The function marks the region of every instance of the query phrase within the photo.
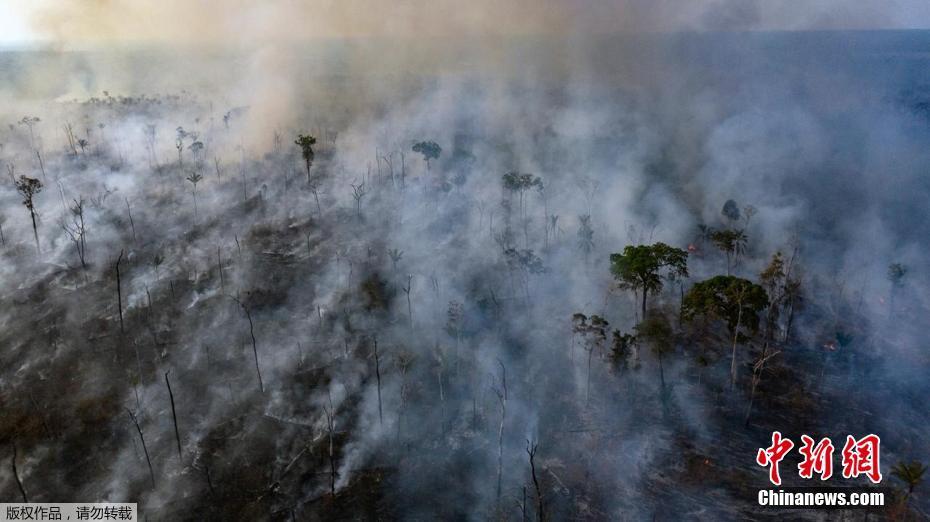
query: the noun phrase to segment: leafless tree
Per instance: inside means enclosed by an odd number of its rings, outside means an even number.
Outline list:
[[[65,132],[67,139],[73,155],[77,156],[78,155],[76,144],[77,142],[74,135],[73,130],[72,124],[69,122],[67,122],[64,127]]]
[[[120,264],[125,251],[121,250],[115,264],[115,272],[117,285],[118,305],[118,311],[120,323],[120,332],[124,334],[124,327],[122,305],[121,280]]]
[[[403,257],[404,251],[394,248],[388,250],[388,254],[392,262],[393,271],[397,272],[397,265]]]
[[[406,285],[402,288],[406,296],[408,307],[408,313],[409,323],[411,330],[413,327],[413,321],[411,299],[410,295],[412,288],[412,275],[408,275]]]
[[[319,190],[320,188],[318,180],[312,180],[308,182],[308,188],[314,196],[315,202],[317,207],[318,213],[319,218],[322,219],[322,211],[319,199]]]
[[[254,332],[254,325],[250,308],[236,297],[232,296],[228,296],[245,312],[249,325],[249,328],[257,376],[261,392],[264,393],[264,388],[260,370],[259,360],[257,350],[257,344]]]
[[[754,404],[754,399],[756,392],[757,386],[761,380],[765,365],[769,360],[779,354],[781,351],[777,351],[767,354],[768,343],[765,343],[759,359],[754,363],[751,384],[751,388],[750,399],[748,404],[744,422],[747,427],[749,425],[752,408]]]
[[[381,382],[380,359],[377,337],[374,337],[373,342],[375,368],[377,383],[377,391],[379,415],[379,424],[383,426],[383,412],[382,403]]]
[[[84,217],[84,200],[82,198],[73,200],[73,205],[69,206],[70,221],[63,218],[59,223],[74,244],[77,251],[82,268],[86,269],[86,227]]]
[[[173,421],[178,453],[179,461],[182,461],[182,454],[180,438],[174,396],[171,387],[169,377],[170,370],[164,374],[170,400]]]
[[[508,397],[508,393],[506,375],[506,369],[502,361],[498,360],[501,370],[500,384],[492,384],[492,389],[497,396],[499,401],[501,416],[498,436],[498,462],[497,485],[497,498],[500,499],[502,487],[503,451],[503,440],[504,426],[506,418],[506,408]],[[492,381],[494,380],[492,375]]]
[[[139,435],[148,466],[150,474],[151,483],[153,488],[155,487],[155,481],[153,469],[147,448],[141,428],[136,417],[132,412],[133,411],[126,409]]]
[[[537,477],[535,462],[535,458],[538,448],[538,443],[532,443],[527,439],[526,453],[527,452],[531,469],[531,474],[536,492],[537,516],[537,521],[542,522],[544,519],[544,513],[543,508],[542,493],[539,481]]]
[[[352,183],[349,185],[353,188],[352,196],[355,201],[356,205],[357,216],[361,219],[361,212],[360,208],[363,197],[367,194],[367,190],[365,187],[365,182],[358,184]]]
[[[396,432],[396,439],[398,443],[400,442],[402,426],[405,412],[408,393],[408,389],[407,376],[409,368],[413,361],[413,357],[409,353],[402,352],[397,355],[397,364],[400,369],[401,375],[400,400],[400,405],[398,413]]]
[[[19,475],[16,463],[17,459],[17,449],[14,441],[11,442],[12,450],[12,456],[11,460],[12,472],[16,482],[18,488],[23,499],[23,502],[28,503],[28,498],[21,479]]]
[[[336,468],[335,463],[334,446],[335,424],[335,414],[331,397],[330,398],[330,405],[328,408],[324,405],[324,413],[326,418],[326,422],[328,435],[328,452],[330,467],[330,483],[331,495],[335,497]]]
[[[221,247],[217,244],[217,269],[219,274],[221,285],[221,293],[225,294],[225,281],[221,251]]]
[[[137,239],[136,236],[136,231],[134,226],[134,222],[131,211],[131,207],[128,198],[125,198],[125,202],[126,204],[129,222],[130,224],[133,241],[135,243]]]
[[[24,116],[18,123],[27,127],[29,131],[30,137],[30,146],[34,149],[36,149],[35,137],[34,132],[34,126],[41,122],[40,118],[36,117]]]
[[[41,155],[40,151],[36,148],[35,152],[38,162],[39,162],[40,170],[42,173],[43,181],[47,182],[47,176],[46,171],[44,167],[44,162]]]

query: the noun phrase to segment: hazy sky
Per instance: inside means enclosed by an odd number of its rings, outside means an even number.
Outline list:
[[[724,29],[732,30],[930,28],[930,0],[505,0],[472,0],[468,2],[445,0],[221,0],[0,0],[0,45],[49,41],[69,45],[121,42],[220,42],[236,45],[249,45],[254,40],[296,40],[317,37],[408,35],[451,36],[466,34],[543,34],[599,31],[636,30],[656,31]]]

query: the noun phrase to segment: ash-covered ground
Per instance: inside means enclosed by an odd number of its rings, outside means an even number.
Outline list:
[[[930,514],[929,484],[901,480],[899,463],[930,463],[927,348],[930,168],[930,33],[888,32],[721,33],[575,39],[513,38],[490,44],[437,39],[353,41],[245,52],[157,48],[93,51],[8,51],[0,54],[0,412],[0,496],[6,502],[137,502],[145,520],[777,520],[919,520]],[[762,509],[755,502],[769,475],[754,459],[776,429],[787,436],[831,437],[840,450],[846,435],[880,434],[883,485],[895,490],[884,509],[854,512]],[[624,247],[661,243],[685,259],[661,264],[644,284],[622,277]],[[697,297],[716,275],[751,290]],[[799,485],[796,450],[781,465],[786,485]],[[869,485],[868,481],[834,478],[829,485]]]

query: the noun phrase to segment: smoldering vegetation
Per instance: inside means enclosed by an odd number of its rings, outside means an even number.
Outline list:
[[[837,512],[760,512],[755,498],[768,476],[753,460],[775,429],[792,438],[880,434],[882,473],[897,493],[881,515],[914,520],[930,512],[926,487],[892,472],[899,463],[928,462],[927,260],[930,78],[926,75],[925,32],[721,34],[535,42],[524,38],[506,43],[506,57],[489,66],[464,44],[424,65],[392,61],[369,70],[384,42],[351,51],[337,43],[294,65],[286,80],[258,76],[229,87],[237,66],[254,62],[167,52],[147,56],[5,52],[0,195],[0,323],[3,461],[0,490],[6,501],[137,501],[147,520],[475,519],[528,520],[827,518]],[[637,284],[631,248],[662,243],[661,263]],[[781,464],[786,485],[801,485],[794,453]],[[728,289],[705,300],[715,280]],[[95,94],[74,97],[75,84]]]

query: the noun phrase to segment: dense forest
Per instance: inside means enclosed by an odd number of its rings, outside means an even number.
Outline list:
[[[301,82],[284,96],[264,81],[245,104],[215,87],[155,92],[162,65],[192,68],[197,84],[217,66],[172,53],[142,58],[131,89],[108,91],[114,65],[137,58],[3,52],[0,206],[0,493],[6,502],[136,501],[145,520],[734,520],[919,520],[930,515],[930,491],[922,479],[928,453],[927,259],[930,79],[910,63],[930,42],[923,33],[682,36],[640,44],[652,50],[611,66],[605,51],[630,44],[605,38],[570,56],[583,65],[568,71],[550,63],[551,42],[513,44],[510,73],[447,54],[441,67],[366,71],[342,65],[337,52],[299,64]],[[754,461],[775,430],[793,438],[879,434],[888,506],[871,510],[828,511],[760,509],[755,493],[769,486],[767,470]],[[36,83],[50,73],[82,84],[89,96]],[[781,463],[786,486],[802,486],[796,451]],[[870,484],[863,478],[829,485]]]

